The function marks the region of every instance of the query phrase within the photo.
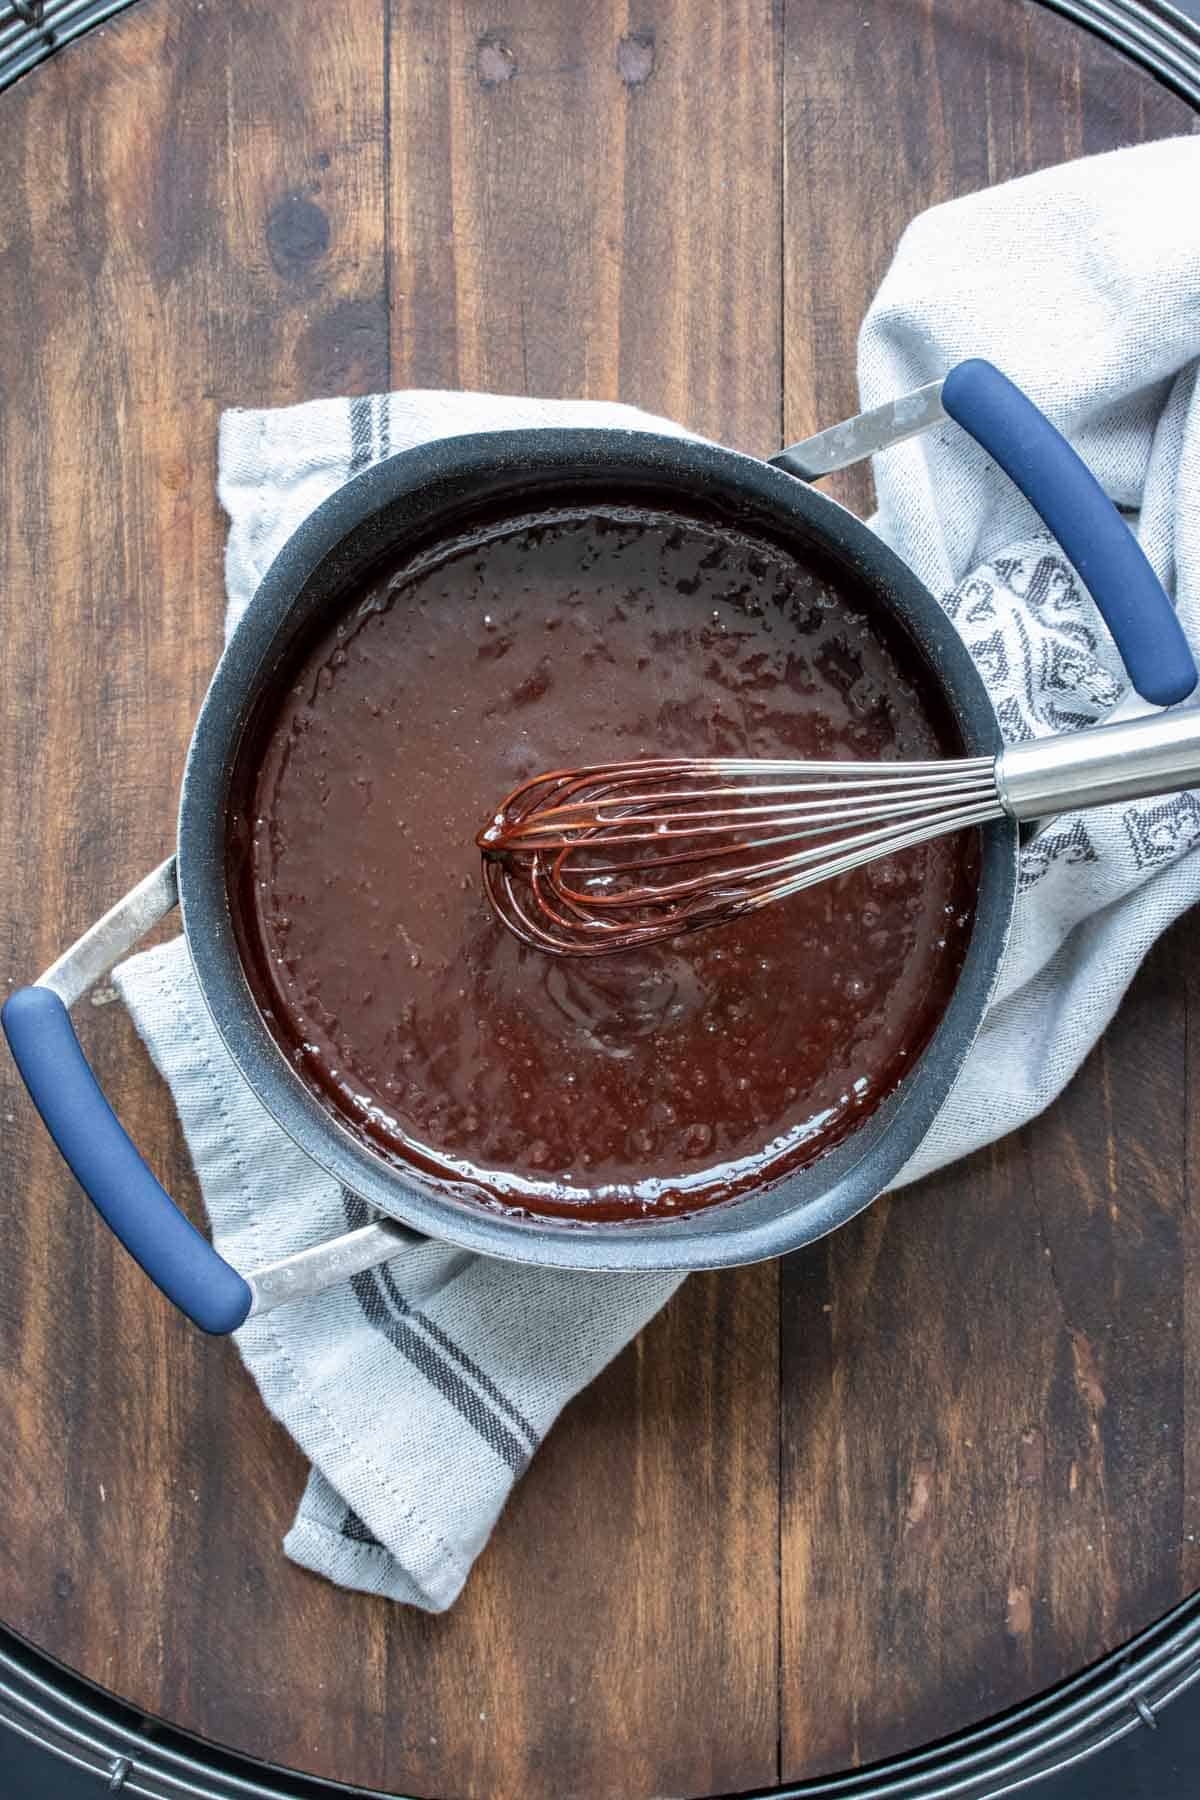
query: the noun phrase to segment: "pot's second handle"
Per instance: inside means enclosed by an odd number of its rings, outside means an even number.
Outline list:
[[[942,385],[942,408],[999,464],[1040,514],[1085,583],[1113,636],[1136,691],[1154,704],[1165,706],[1184,700],[1197,685],[1197,669],[1177,615],[1135,537],[1080,457],[1037,407],[992,364],[975,358],[951,368]]]
[[[228,1334],[245,1320],[253,1303],[250,1286],[185,1218],[152,1173],[112,1111],[85,1058],[63,1000],[50,987],[37,985],[13,992],[2,1009],[2,1023],[21,1076],[57,1147],[104,1220],[162,1292],[203,1330]]]

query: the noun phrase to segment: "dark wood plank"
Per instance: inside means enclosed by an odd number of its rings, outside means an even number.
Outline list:
[[[1185,1355],[1183,1255],[1189,1188],[1183,1176],[1185,972],[1200,963],[1182,928],[1151,959],[1112,1033],[1060,1105],[1025,1133],[889,1203],[783,1269],[782,1771],[796,1777],[878,1758],[1010,1704],[1073,1671],[1153,1618],[1180,1595],[1179,1553],[1194,1576],[1198,1563],[1182,1531],[1184,1387],[1195,1354]],[[895,0],[816,7],[790,0],[785,58],[785,434],[794,439],[853,410],[856,329],[907,219],[925,206],[1075,155],[1191,129],[1191,113],[1091,40],[1034,8]],[[829,485],[851,504],[869,505],[870,484],[859,470]]]
[[[29,978],[170,848],[185,744],[221,640],[223,525],[214,493],[216,422],[222,405],[289,400],[387,380],[382,200],[384,14],[380,3],[335,16],[293,0],[269,11],[235,0],[228,6],[140,5],[45,66],[0,101],[4,280],[27,300],[0,320],[3,403],[4,682],[0,768],[11,805],[0,812],[0,927],[6,980]],[[53,1155],[4,1057],[0,1061],[5,1138],[1,1433],[12,1449],[0,1472],[3,1613],[16,1628],[137,1704],[268,1755],[373,1782],[381,1773],[385,1606],[361,1606],[285,1564],[278,1545],[304,1478],[302,1460],[268,1419],[231,1346],[208,1343],[177,1321],[99,1227]],[[120,1006],[84,1007],[81,1031],[102,1080],[173,1191],[195,1198],[170,1106]]]
[[[427,0],[393,0],[391,78],[391,310],[394,378],[411,386],[456,384],[495,392],[626,400],[733,443],[763,451],[777,447],[780,385],[779,159],[780,21],[766,0],[733,0],[699,24],[684,0],[653,0],[632,31],[623,5],[572,3],[533,10],[502,29],[475,0],[444,7]],[[722,131],[710,131],[713,105],[721,108]]]
[[[503,28],[482,4],[394,0],[391,36],[393,378],[401,385],[459,381],[490,390],[632,401],[739,444],[774,446],[781,388],[777,25],[766,6],[747,0],[720,7],[698,32],[694,8],[658,0],[642,8],[632,32],[624,5],[573,3],[527,10]],[[694,1280],[626,1356],[574,1405],[527,1475],[453,1614],[438,1623],[397,1611],[389,1632],[388,1780],[426,1792],[485,1796],[727,1791],[773,1781],[776,1772],[777,1270]],[[725,129],[704,129],[717,96]],[[762,154],[748,161],[743,145],[758,137]]]
[[[1185,993],[1187,1025],[1183,1068],[1172,1077],[1182,1082],[1184,1109],[1184,1185],[1185,1207],[1181,1231],[1184,1362],[1182,1435],[1183,1479],[1182,1541],[1179,1547],[1177,1586],[1182,1595],[1200,1589],[1200,1434],[1196,1423],[1200,1416],[1200,1358],[1192,1349],[1200,1339],[1200,958],[1186,953],[1179,960],[1179,978]],[[1177,937],[1195,936],[1194,921],[1183,920],[1176,928]]]

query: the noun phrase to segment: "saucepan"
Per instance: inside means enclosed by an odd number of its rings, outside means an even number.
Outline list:
[[[967,431],[1028,496],[1086,582],[1117,643],[1136,691],[1157,707],[1186,698],[1197,674],[1171,605],[1127,527],[1075,453],[1022,393],[987,363],[971,360],[923,390],[763,461],[706,443],[613,428],[500,431],[446,439],[394,456],[353,479],[307,518],[271,566],[219,663],[196,723],[183,779],[175,853],[128,894],[32,985],[11,995],[2,1017],[12,1050],[35,1105],[85,1193],[153,1282],[203,1330],[228,1333],[251,1315],[317,1290],[394,1255],[414,1232],[502,1259],[583,1270],[696,1269],[747,1263],[796,1249],[847,1221],[887,1187],[916,1149],[950,1092],[990,1002],[1009,930],[1017,884],[1018,826],[1008,817],[982,828],[975,924],[956,986],[927,1048],[895,1092],[852,1136],[780,1183],[693,1216],[603,1225],[504,1216],[401,1169],[344,1129],[300,1080],[260,1018],[238,957],[227,895],[225,841],[228,794],[240,737],[259,697],[293,644],[381,562],[459,532],[481,508],[518,510],[583,497],[683,505],[825,559],[916,641],[957,722],[966,755],[995,756],[1003,745],[986,688],[942,607],[903,562],[854,515],[812,486],[812,479],[946,418]],[[197,980],[216,1027],[242,1075],[279,1126],[324,1170],[373,1208],[374,1222],[246,1275],[232,1269],[174,1205],[122,1128],[89,1069],[69,1019],[69,1007],[177,903]]]

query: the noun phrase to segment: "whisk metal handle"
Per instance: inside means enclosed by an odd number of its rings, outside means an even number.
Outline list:
[[[1062,812],[1173,792],[1200,784],[1200,706],[1007,747],[997,758],[995,772],[999,798],[1006,811],[1018,821],[1036,820]]]

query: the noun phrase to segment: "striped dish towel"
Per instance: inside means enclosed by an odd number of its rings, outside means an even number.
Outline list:
[[[266,1402],[311,1459],[312,1473],[284,1548],[293,1559],[336,1581],[439,1611],[454,1601],[511,1488],[564,1404],[635,1334],[676,1287],[673,1277],[539,1271],[492,1263],[417,1238],[385,1267],[244,1325],[237,1342]],[[940,375],[961,356],[984,355],[1014,377],[1071,437],[1132,523],[1200,652],[1200,139],[1189,137],[1063,166],[931,211],[911,226],[865,323],[859,352],[863,403],[870,406]],[[902,1179],[911,1180],[1024,1123],[1053,1100],[1097,1040],[1152,940],[1200,894],[1200,795],[1185,794],[1061,818],[1025,847],[1011,950],[993,1009],[955,1091]],[[944,600],[990,689],[1005,736],[1013,740],[1079,728],[1111,716],[1129,699],[1123,669],[1088,596],[1025,502],[966,436],[950,425],[877,458],[878,529]],[[210,1024],[181,939],[127,961],[114,977],[176,1101],[220,1251],[247,1271],[363,1221],[366,1212],[279,1133],[237,1074]],[[220,444],[220,492],[231,522],[226,569],[231,630],[280,546],[310,510],[371,461],[437,436],[505,427],[564,425],[678,427],[619,406],[409,392],[224,416]]]

